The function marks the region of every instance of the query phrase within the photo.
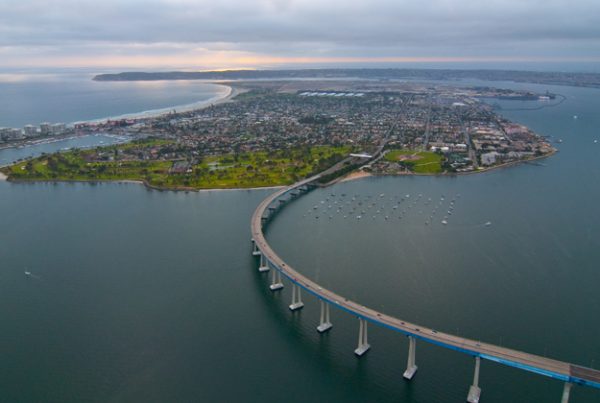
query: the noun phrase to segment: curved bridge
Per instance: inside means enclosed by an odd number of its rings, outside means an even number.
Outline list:
[[[367,328],[368,322],[399,332],[409,337],[409,349],[407,369],[403,374],[406,379],[412,379],[417,369],[415,358],[416,341],[421,340],[470,355],[475,358],[475,368],[474,379],[467,397],[467,402],[478,402],[481,391],[478,384],[480,360],[485,359],[559,380],[565,382],[562,399],[563,403],[568,403],[570,391],[573,384],[588,386],[600,389],[600,371],[556,360],[469,339],[438,331],[405,321],[364,306],[357,302],[349,300],[323,287],[306,277],[284,262],[268,244],[263,233],[263,228],[271,217],[283,206],[291,200],[310,190],[313,182],[320,178],[320,174],[279,190],[262,201],[253,214],[251,225],[253,248],[253,255],[261,257],[259,271],[264,272],[272,270],[271,290],[276,291],[283,288],[282,275],[292,284],[292,302],[289,307],[292,311],[302,308],[301,290],[313,295],[321,301],[320,325],[316,328],[321,333],[333,328],[329,317],[329,307],[334,306],[359,318],[359,340],[355,354],[361,356],[369,350]]]

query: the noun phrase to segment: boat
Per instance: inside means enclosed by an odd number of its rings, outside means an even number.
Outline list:
[[[447,220],[443,220],[440,222],[444,225],[447,225],[448,224]]]
[[[26,276],[30,276],[33,274],[31,272],[27,271],[24,272]]]
[[[489,221],[485,223],[485,226],[490,226],[493,224]]]

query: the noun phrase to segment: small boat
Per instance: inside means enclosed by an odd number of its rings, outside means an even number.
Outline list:
[[[440,222],[444,225],[447,225],[448,224],[447,220],[443,220]]]
[[[23,273],[27,276],[31,276],[33,274],[31,272],[27,271],[26,271]]]
[[[489,221],[485,223],[485,226],[490,226],[493,224]]]

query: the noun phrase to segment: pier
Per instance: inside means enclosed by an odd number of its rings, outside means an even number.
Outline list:
[[[292,300],[289,307],[292,311],[302,308],[301,292],[317,298],[321,303],[320,323],[316,328],[318,332],[323,333],[332,329],[329,312],[331,306],[358,318],[358,344],[354,354],[360,357],[367,353],[370,348],[368,340],[368,325],[372,324],[383,327],[407,336],[409,340],[409,349],[407,367],[403,377],[409,382],[417,373],[416,348],[417,341],[430,343],[474,357],[474,377],[467,393],[466,400],[471,403],[478,403],[482,392],[479,384],[480,366],[481,360],[487,360],[522,370],[531,372],[564,382],[561,403],[568,403],[572,386],[577,385],[600,389],[600,371],[565,362],[441,332],[393,317],[364,306],[358,302],[352,301],[324,288],[291,267],[273,250],[266,240],[263,231],[269,220],[289,202],[305,194],[322,175],[319,174],[277,191],[262,201],[253,214],[251,224],[253,255],[260,256],[259,272],[270,271],[272,280],[270,288],[274,293],[284,287],[284,278],[293,287]]]

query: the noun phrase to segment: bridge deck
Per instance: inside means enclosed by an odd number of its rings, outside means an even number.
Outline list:
[[[291,281],[317,297],[330,303],[343,310],[369,321],[419,339],[474,356],[533,372],[568,382],[600,388],[600,371],[495,345],[460,337],[404,321],[377,311],[345,298],[323,287],[295,270],[283,261],[268,244],[263,233],[263,217],[265,211],[271,203],[296,188],[317,180],[322,175],[317,175],[285,188],[280,189],[262,201],[255,211],[252,218],[251,227],[252,236],[257,246],[269,263]]]

